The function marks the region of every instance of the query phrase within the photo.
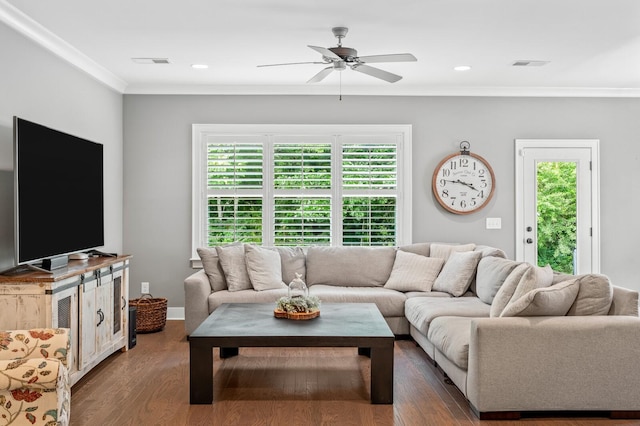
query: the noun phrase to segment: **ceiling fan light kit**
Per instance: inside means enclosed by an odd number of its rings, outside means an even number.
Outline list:
[[[399,81],[403,77],[365,64],[370,63],[397,62],[410,62],[417,61],[414,55],[409,53],[363,56],[359,57],[356,49],[348,47],[342,46],[342,40],[348,32],[348,27],[334,27],[332,31],[335,37],[339,39],[337,47],[326,48],[317,46],[308,45],[308,47],[322,55],[322,62],[299,62],[275,64],[257,65],[260,67],[290,65],[309,64],[320,64],[329,65],[320,71],[307,81],[307,83],[317,83],[321,81],[334,71],[343,71],[348,67],[352,70],[392,83]]]

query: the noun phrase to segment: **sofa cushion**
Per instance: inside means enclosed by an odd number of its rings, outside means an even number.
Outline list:
[[[502,317],[523,316],[564,316],[574,302],[579,290],[579,283],[577,279],[572,279],[547,287],[541,287],[532,290],[517,299],[512,299],[507,305],[500,316]]]
[[[225,275],[227,286],[229,291],[237,291],[249,289],[253,289],[247,270],[244,252],[244,244],[236,244],[238,245],[221,246],[217,246],[216,249],[219,259],[221,265]]]
[[[429,257],[430,255],[430,247],[431,243],[415,243],[398,247],[399,251],[400,250]]]
[[[273,303],[274,309],[277,300],[281,297],[288,295],[288,288],[281,288],[262,291],[256,291],[253,289],[234,291],[225,290],[217,292],[211,293],[208,298],[209,313],[213,312],[217,308],[224,303]]]
[[[355,247],[351,246],[341,247],[315,246],[308,249],[306,263],[307,285],[311,286],[319,284],[341,286],[383,286],[389,278],[395,258],[395,247]]]
[[[249,277],[253,288],[258,291],[281,288],[285,287],[282,277],[281,260],[280,255],[277,251],[253,245],[247,244],[244,246],[245,252],[245,260]]]
[[[613,295],[613,288],[608,277],[600,274],[586,274],[575,277],[579,283],[579,290],[575,301],[570,308],[567,315],[585,316],[588,315],[607,315],[611,306]]]
[[[298,273],[301,275],[301,279],[306,282],[306,256],[302,247],[297,247],[279,246],[273,248],[280,254],[282,270],[282,279],[284,283],[288,285],[292,280],[296,278],[295,274]]]
[[[496,294],[506,279],[511,273],[521,262],[517,262],[512,260],[491,256],[481,258],[478,264],[476,278],[476,294],[482,301],[488,304],[492,303]]]
[[[409,291],[422,291],[427,292],[431,291],[434,282],[444,263],[444,260],[440,258],[432,258],[400,250],[398,250],[390,276],[384,287],[394,290],[406,292]]]
[[[410,324],[411,324],[425,336],[432,321],[436,318],[443,316],[478,317],[489,317],[490,305],[486,304],[476,297],[443,298],[439,297],[415,297],[406,300],[405,305],[405,315]]]
[[[463,370],[467,370],[468,366],[468,360],[471,324],[473,318],[463,317],[442,316],[434,319],[431,323],[427,336],[430,342],[443,354],[452,362]]]
[[[505,280],[498,290],[492,302],[490,316],[493,317],[499,317],[505,307],[511,299],[520,280],[524,274],[529,268],[531,265],[527,263],[522,263],[514,268]]]
[[[430,247],[430,257],[442,258],[446,262],[450,256],[454,252],[463,252],[472,251],[476,248],[474,243],[458,245],[451,244],[433,243]]]
[[[400,317],[404,315],[404,307],[406,298],[403,293],[381,287],[341,287],[317,284],[309,288],[309,294],[318,297],[322,303],[375,303],[384,317]]]
[[[223,270],[220,264],[216,249],[215,248],[197,248],[197,252],[201,260],[205,272],[209,280],[212,291],[227,290],[227,285]]]
[[[466,292],[470,285],[472,280],[476,273],[476,269],[482,253],[470,251],[464,252],[453,252],[442,268],[442,270],[436,279],[433,286],[433,290],[447,292],[457,297],[461,296]]]

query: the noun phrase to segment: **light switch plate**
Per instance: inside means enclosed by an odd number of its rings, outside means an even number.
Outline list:
[[[486,218],[486,229],[501,229],[501,218]]]

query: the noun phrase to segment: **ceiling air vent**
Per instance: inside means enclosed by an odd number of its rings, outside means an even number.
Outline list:
[[[132,58],[132,61],[139,64],[168,64],[170,63],[168,59],[169,58]]]
[[[543,66],[549,63],[551,61],[530,60],[518,60],[514,62],[513,62],[512,66],[519,67],[536,67]]]

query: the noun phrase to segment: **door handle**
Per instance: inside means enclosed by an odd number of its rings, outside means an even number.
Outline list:
[[[531,244],[533,243],[533,239],[531,238],[527,238],[526,241],[527,244]]]

